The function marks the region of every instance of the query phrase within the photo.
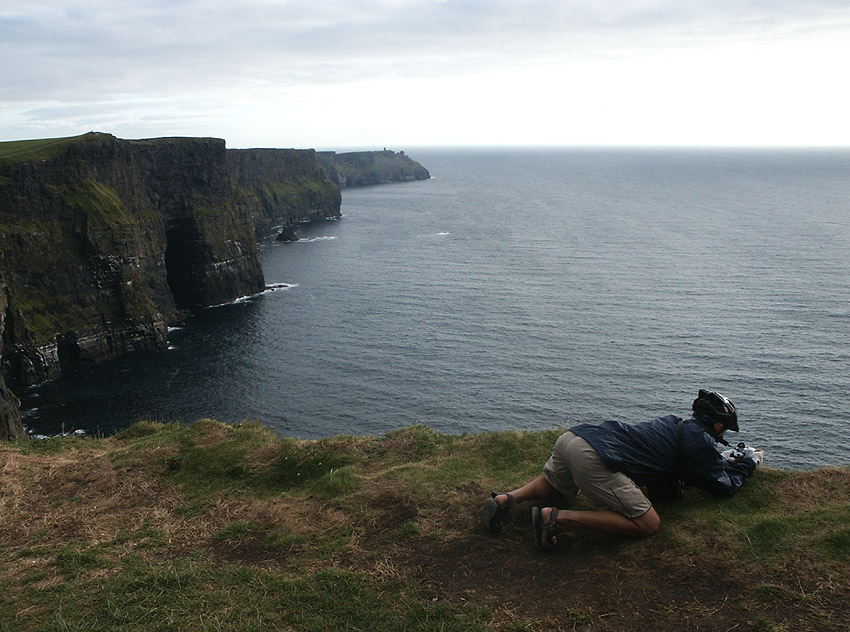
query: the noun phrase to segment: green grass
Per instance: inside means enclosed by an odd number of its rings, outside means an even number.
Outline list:
[[[262,193],[279,202],[287,202],[294,205],[300,204],[303,198],[331,198],[338,195],[338,189],[331,181],[305,175],[299,175],[294,177],[277,181],[262,188]]]
[[[777,561],[802,546],[816,552],[826,560],[841,562],[850,561],[850,526],[850,500],[827,507],[810,509],[789,516],[775,515],[756,520],[753,525],[741,528],[740,532],[751,559],[761,561]]]
[[[269,473],[270,481],[283,488],[289,489],[301,487],[318,481],[331,475],[349,463],[351,459],[345,451],[344,447],[332,441],[325,441],[306,444],[285,437],[281,442],[281,451],[274,464],[273,468]]]
[[[29,608],[39,610],[15,621],[6,610],[0,617],[0,630],[30,630],[34,631],[75,630],[169,631],[174,630],[264,630],[287,628],[318,630],[483,630],[490,616],[481,609],[472,609],[429,602],[415,585],[397,581],[376,581],[366,574],[330,568],[304,574],[292,575],[233,565],[215,567],[198,560],[156,561],[138,556],[127,557],[102,577],[90,572],[105,565],[98,557],[65,553],[57,560],[66,583],[38,586],[36,581],[27,588]],[[398,597],[388,604],[386,600],[387,592]]]
[[[76,143],[86,138],[90,133],[78,136],[58,138],[12,141],[0,142],[0,165],[35,160],[47,160],[60,154],[68,145]]]

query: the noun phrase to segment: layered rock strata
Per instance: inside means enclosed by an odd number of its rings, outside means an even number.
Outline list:
[[[294,228],[300,223],[340,217],[341,195],[339,187],[329,179],[317,161],[316,151],[309,149],[233,149],[227,151],[228,169],[234,184],[250,204],[252,218],[258,239],[274,232],[294,238]]]

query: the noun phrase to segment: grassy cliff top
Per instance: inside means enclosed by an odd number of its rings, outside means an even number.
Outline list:
[[[196,142],[200,141],[224,144],[224,139],[201,137],[168,137],[132,140],[121,140],[110,134],[92,131],[84,134],[69,137],[27,140],[5,141],[0,142],[0,166],[40,160],[49,160],[58,156],[70,146],[75,144],[97,140],[109,139],[137,145],[155,143],[153,144]]]
[[[0,164],[38,160],[45,160],[56,157],[70,145],[81,142],[99,134],[93,131],[86,134],[71,137],[0,142]],[[106,136],[104,133],[99,135]]]
[[[485,533],[477,522],[477,509],[491,489],[506,489],[537,475],[559,432],[498,432],[450,437],[418,425],[379,437],[340,437],[317,441],[282,440],[260,425],[229,426],[204,419],[190,427],[143,422],[109,439],[61,438],[0,447],[0,630],[643,630],[846,630],[850,570],[850,469],[835,468],[802,473],[762,469],[731,499],[720,500],[689,488],[682,502],[659,506],[662,531],[648,540],[630,540],[577,531],[565,535],[557,553],[541,554],[534,549],[527,506],[518,507],[499,538]]]

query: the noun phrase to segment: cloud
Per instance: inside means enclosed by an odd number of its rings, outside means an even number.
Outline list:
[[[27,85],[23,69],[29,66],[44,95],[64,94],[78,84],[82,93],[93,85],[119,92],[154,89],[158,86],[212,85],[223,80],[244,77],[293,82],[331,80],[373,72],[394,74],[420,61],[424,65],[438,60],[455,65],[495,63],[566,54],[599,55],[613,50],[654,48],[678,43],[682,45],[709,34],[781,30],[781,24],[801,25],[804,17],[810,28],[828,7],[807,5],[805,14],[771,11],[748,2],[746,13],[736,3],[523,1],[483,0],[438,2],[434,0],[287,2],[257,0],[223,3],[194,0],[131,2],[95,0],[65,8],[66,2],[27,2],[18,12],[0,17],[4,58],[17,61],[11,88]]]
[[[444,128],[454,125],[449,107],[499,111],[503,126],[508,112],[523,100],[500,89],[506,81],[522,86],[530,101],[565,98],[568,109],[598,102],[597,91],[612,101],[633,100],[636,89],[646,98],[688,101],[663,82],[664,74],[687,90],[693,102],[706,89],[725,91],[733,99],[732,87],[762,101],[741,73],[746,69],[774,98],[784,98],[772,81],[799,82],[819,96],[849,105],[834,81],[812,82],[847,57],[850,34],[850,9],[841,2],[767,2],[636,0],[627,3],[600,0],[264,0],[217,2],[202,0],[88,0],[69,3],[52,0],[29,0],[12,10],[0,8],[0,55],[5,60],[0,76],[0,134],[10,138],[29,130],[86,131],[100,124],[132,133],[168,134],[167,125],[179,126],[173,133],[215,132],[216,125],[246,138],[258,136],[233,117],[260,117],[267,128],[282,129],[286,119],[336,108],[336,116],[314,124],[301,121],[297,129],[343,126],[346,110],[379,129],[382,120],[371,114],[403,90],[420,100],[407,106],[421,118],[440,118]],[[573,81],[573,90],[547,84],[559,81]],[[612,115],[626,111],[605,102]],[[487,104],[482,95],[504,102]]]

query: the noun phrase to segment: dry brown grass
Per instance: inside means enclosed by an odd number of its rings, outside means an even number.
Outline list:
[[[784,479],[777,487],[779,501],[786,505],[807,508],[813,508],[832,504],[838,499],[850,499],[850,479],[847,475],[847,470],[840,468],[823,468],[816,471],[808,471],[798,472]]]

